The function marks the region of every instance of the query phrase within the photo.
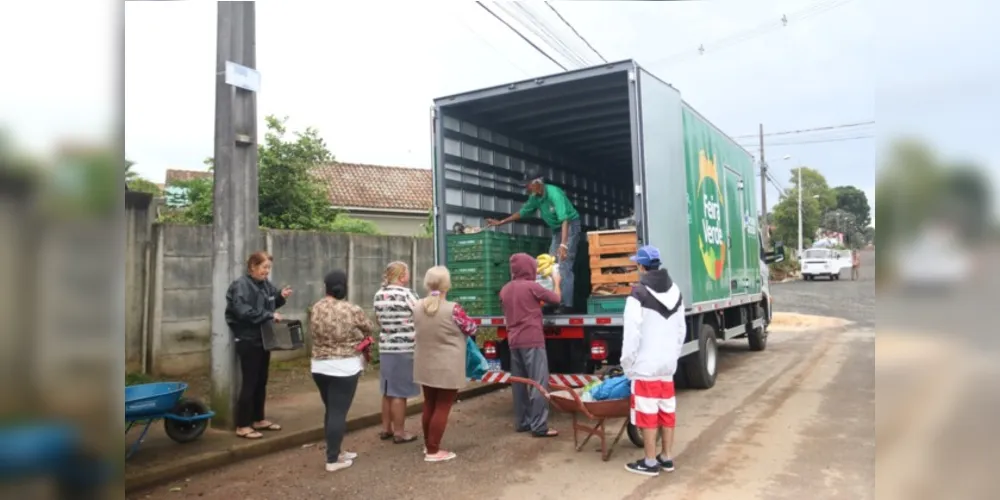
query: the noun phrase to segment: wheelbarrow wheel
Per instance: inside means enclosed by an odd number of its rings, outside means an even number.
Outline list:
[[[164,420],[165,433],[174,441],[180,443],[187,443],[198,439],[204,433],[210,420],[204,419],[189,421],[176,420],[168,418]],[[171,413],[178,416],[185,417],[193,417],[209,413],[208,407],[203,403],[197,400],[191,399],[181,398]]]

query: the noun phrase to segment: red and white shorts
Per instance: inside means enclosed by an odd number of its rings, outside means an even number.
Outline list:
[[[661,377],[657,378],[631,380],[631,423],[638,428],[656,428],[661,427],[674,428],[676,421],[676,402],[674,385],[672,377]]]

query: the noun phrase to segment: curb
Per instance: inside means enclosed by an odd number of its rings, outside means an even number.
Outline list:
[[[208,452],[183,458],[172,463],[156,467],[151,467],[133,475],[125,475],[125,494],[145,489],[202,472],[254,458],[320,441],[325,438],[323,426],[319,425],[315,427],[286,433],[263,440],[252,441],[223,450]],[[374,412],[347,420],[347,431],[350,432],[381,424],[381,412]],[[487,384],[460,391],[457,399],[467,399],[491,393],[506,387],[506,384]],[[422,409],[422,402],[409,402],[406,410],[407,416],[419,413]]]

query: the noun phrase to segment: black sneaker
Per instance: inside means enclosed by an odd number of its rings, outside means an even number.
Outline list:
[[[650,466],[646,464],[645,459],[644,458],[631,463],[626,464],[625,468],[627,471],[642,475],[651,476],[658,476],[661,468],[658,464]]]
[[[674,463],[672,459],[663,459],[661,455],[657,455],[657,460],[661,469],[666,472],[674,472]]]

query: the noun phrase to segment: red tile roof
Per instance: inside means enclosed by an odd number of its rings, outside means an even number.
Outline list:
[[[327,189],[332,206],[343,207],[390,210],[430,211],[432,204],[432,186],[431,171],[427,169],[336,162],[315,168],[314,175]],[[169,169],[166,173],[166,185],[183,181],[211,176],[212,172]]]
[[[165,174],[165,184],[170,185],[177,182],[182,182],[200,178],[208,178],[213,176],[213,173],[208,171],[196,171],[186,170],[168,169]]]
[[[410,210],[429,211],[432,206],[432,185],[431,170],[425,169],[336,162],[316,168],[316,176],[326,185],[332,205],[336,207],[351,207],[390,210]]]

